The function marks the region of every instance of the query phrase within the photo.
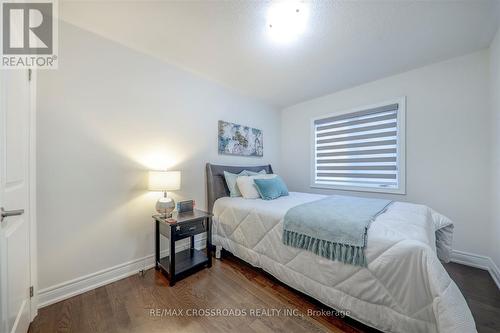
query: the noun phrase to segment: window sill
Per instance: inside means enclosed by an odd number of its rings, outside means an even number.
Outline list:
[[[365,192],[380,193],[391,194],[406,195],[406,190],[403,188],[392,189],[390,188],[376,188],[368,187],[346,186],[336,185],[316,184],[311,184],[310,187],[320,189],[339,190],[344,191]]]

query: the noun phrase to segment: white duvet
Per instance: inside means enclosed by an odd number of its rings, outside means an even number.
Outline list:
[[[283,218],[288,209],[297,205],[325,197],[314,194],[291,192],[289,196],[270,201],[223,197],[215,201],[213,237],[215,245],[221,246],[243,260],[268,272],[284,283],[308,295],[337,310],[348,311],[350,317],[383,331],[390,332],[476,332],[474,321],[466,302],[455,283],[451,280],[438,258],[448,262],[451,243],[452,222],[426,206],[407,203],[395,202],[383,214],[379,215],[369,228],[366,252],[369,267],[363,268],[329,260],[308,251],[284,245],[282,239]]]

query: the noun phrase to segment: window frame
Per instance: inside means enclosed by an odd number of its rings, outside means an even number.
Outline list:
[[[337,190],[348,191],[381,193],[406,195],[406,96],[403,96],[375,104],[362,106],[347,110],[325,114],[317,117],[311,118],[310,127],[310,141],[312,145],[310,159],[310,188]],[[315,182],[317,165],[316,160],[316,140],[315,121],[334,116],[338,116],[393,104],[398,103],[397,118],[397,153],[396,157],[398,188],[391,188],[373,187],[349,185],[325,184],[319,184]]]

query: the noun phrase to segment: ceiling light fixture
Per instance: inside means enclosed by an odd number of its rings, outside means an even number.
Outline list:
[[[278,1],[272,3],[267,12],[267,28],[270,38],[274,41],[280,43],[288,43],[293,41],[305,31],[306,29],[308,18],[308,8],[304,2],[290,1]]]

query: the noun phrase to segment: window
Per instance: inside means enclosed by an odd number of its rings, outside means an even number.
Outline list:
[[[405,194],[405,107],[406,101],[404,97],[393,101],[336,114],[313,119],[312,123],[313,129],[312,187],[375,192],[396,193]]]

